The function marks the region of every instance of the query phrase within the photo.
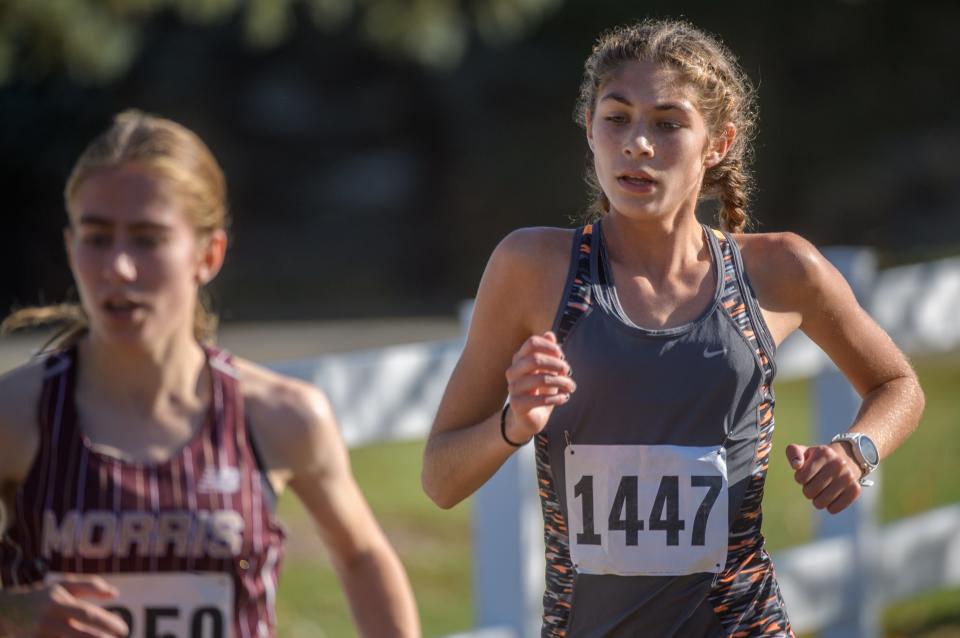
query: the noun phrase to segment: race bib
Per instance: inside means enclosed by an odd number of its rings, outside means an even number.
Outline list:
[[[728,541],[728,485],[725,450],[721,447],[697,447],[666,445],[568,445],[564,451],[570,552],[575,569],[581,573],[628,575],[679,575],[720,572],[725,564]]]
[[[103,602],[103,607],[122,617],[130,629],[129,638],[232,638],[234,595],[233,581],[230,575],[222,573],[138,574],[107,574],[101,576],[120,592],[116,598]],[[55,582],[63,578],[61,574],[48,574],[48,581]]]

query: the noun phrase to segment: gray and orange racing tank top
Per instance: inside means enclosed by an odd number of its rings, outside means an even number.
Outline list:
[[[128,462],[102,453],[92,447],[79,422],[74,397],[77,363],[76,349],[49,355],[38,411],[40,445],[28,475],[19,486],[7,530],[0,542],[0,583],[6,588],[59,579],[66,573],[99,574],[116,586],[121,596],[104,604],[125,619],[133,636],[183,636],[191,638],[268,638],[275,635],[275,595],[285,532],[273,516],[275,498],[250,439],[237,374],[226,351],[207,350],[207,359],[212,381],[212,401],[205,423],[195,436],[167,460],[156,464]]]
[[[576,231],[569,275],[554,327],[579,388],[567,403],[555,409],[545,430],[535,439],[539,487],[544,518],[547,568],[542,636],[546,638],[709,637],[793,636],[761,531],[761,502],[773,430],[774,345],[744,272],[738,248],[730,235],[704,227],[717,281],[714,299],[697,319],[685,325],[656,331],[633,325],[619,304],[604,246],[601,221]]]

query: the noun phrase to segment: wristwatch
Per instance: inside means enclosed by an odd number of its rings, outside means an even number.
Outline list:
[[[865,434],[854,432],[848,432],[835,435],[830,442],[845,441],[850,443],[855,460],[862,470],[863,474],[859,481],[861,486],[868,486],[873,485],[873,481],[867,480],[867,476],[878,467],[880,460],[878,449],[873,441]]]

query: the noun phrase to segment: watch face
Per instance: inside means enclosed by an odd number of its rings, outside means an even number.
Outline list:
[[[869,465],[874,466],[879,465],[879,453],[873,441],[864,435],[859,438],[859,447],[864,459]]]

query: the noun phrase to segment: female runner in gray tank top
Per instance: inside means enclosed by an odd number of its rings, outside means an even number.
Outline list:
[[[717,40],[683,21],[647,21],[603,34],[587,60],[576,113],[591,152],[596,201],[592,222],[578,229],[534,228],[512,232],[494,250],[480,284],[466,346],[445,391],[425,452],[422,480],[425,491],[440,507],[451,507],[479,488],[519,446],[534,442],[544,519],[547,563],[543,637],[793,636],[760,528],[760,508],[773,428],[774,348],[799,327],[829,355],[864,399],[846,440],[787,446],[786,455],[805,496],[818,508],[838,513],[859,497],[863,477],[906,438],[919,421],[924,397],[907,359],[858,304],[845,280],[808,241],[791,233],[745,233],[749,151],[755,116],[753,89],[731,53]],[[694,213],[699,200],[719,198],[721,231],[700,225]]]
[[[0,636],[173,636],[267,638],[276,635],[276,593],[285,533],[273,514],[277,495],[290,486],[316,523],[349,601],[361,636],[419,636],[416,608],[406,574],[355,483],[333,413],[323,394],[313,386],[275,373],[209,345],[216,323],[198,298],[201,288],[218,274],[227,248],[225,176],[208,148],[193,132],[170,120],[128,110],[88,147],[74,168],[65,192],[69,220],[64,241],[82,305],[19,310],[5,324],[67,322],[52,351],[0,378],[0,489],[4,512],[0,542]]]

